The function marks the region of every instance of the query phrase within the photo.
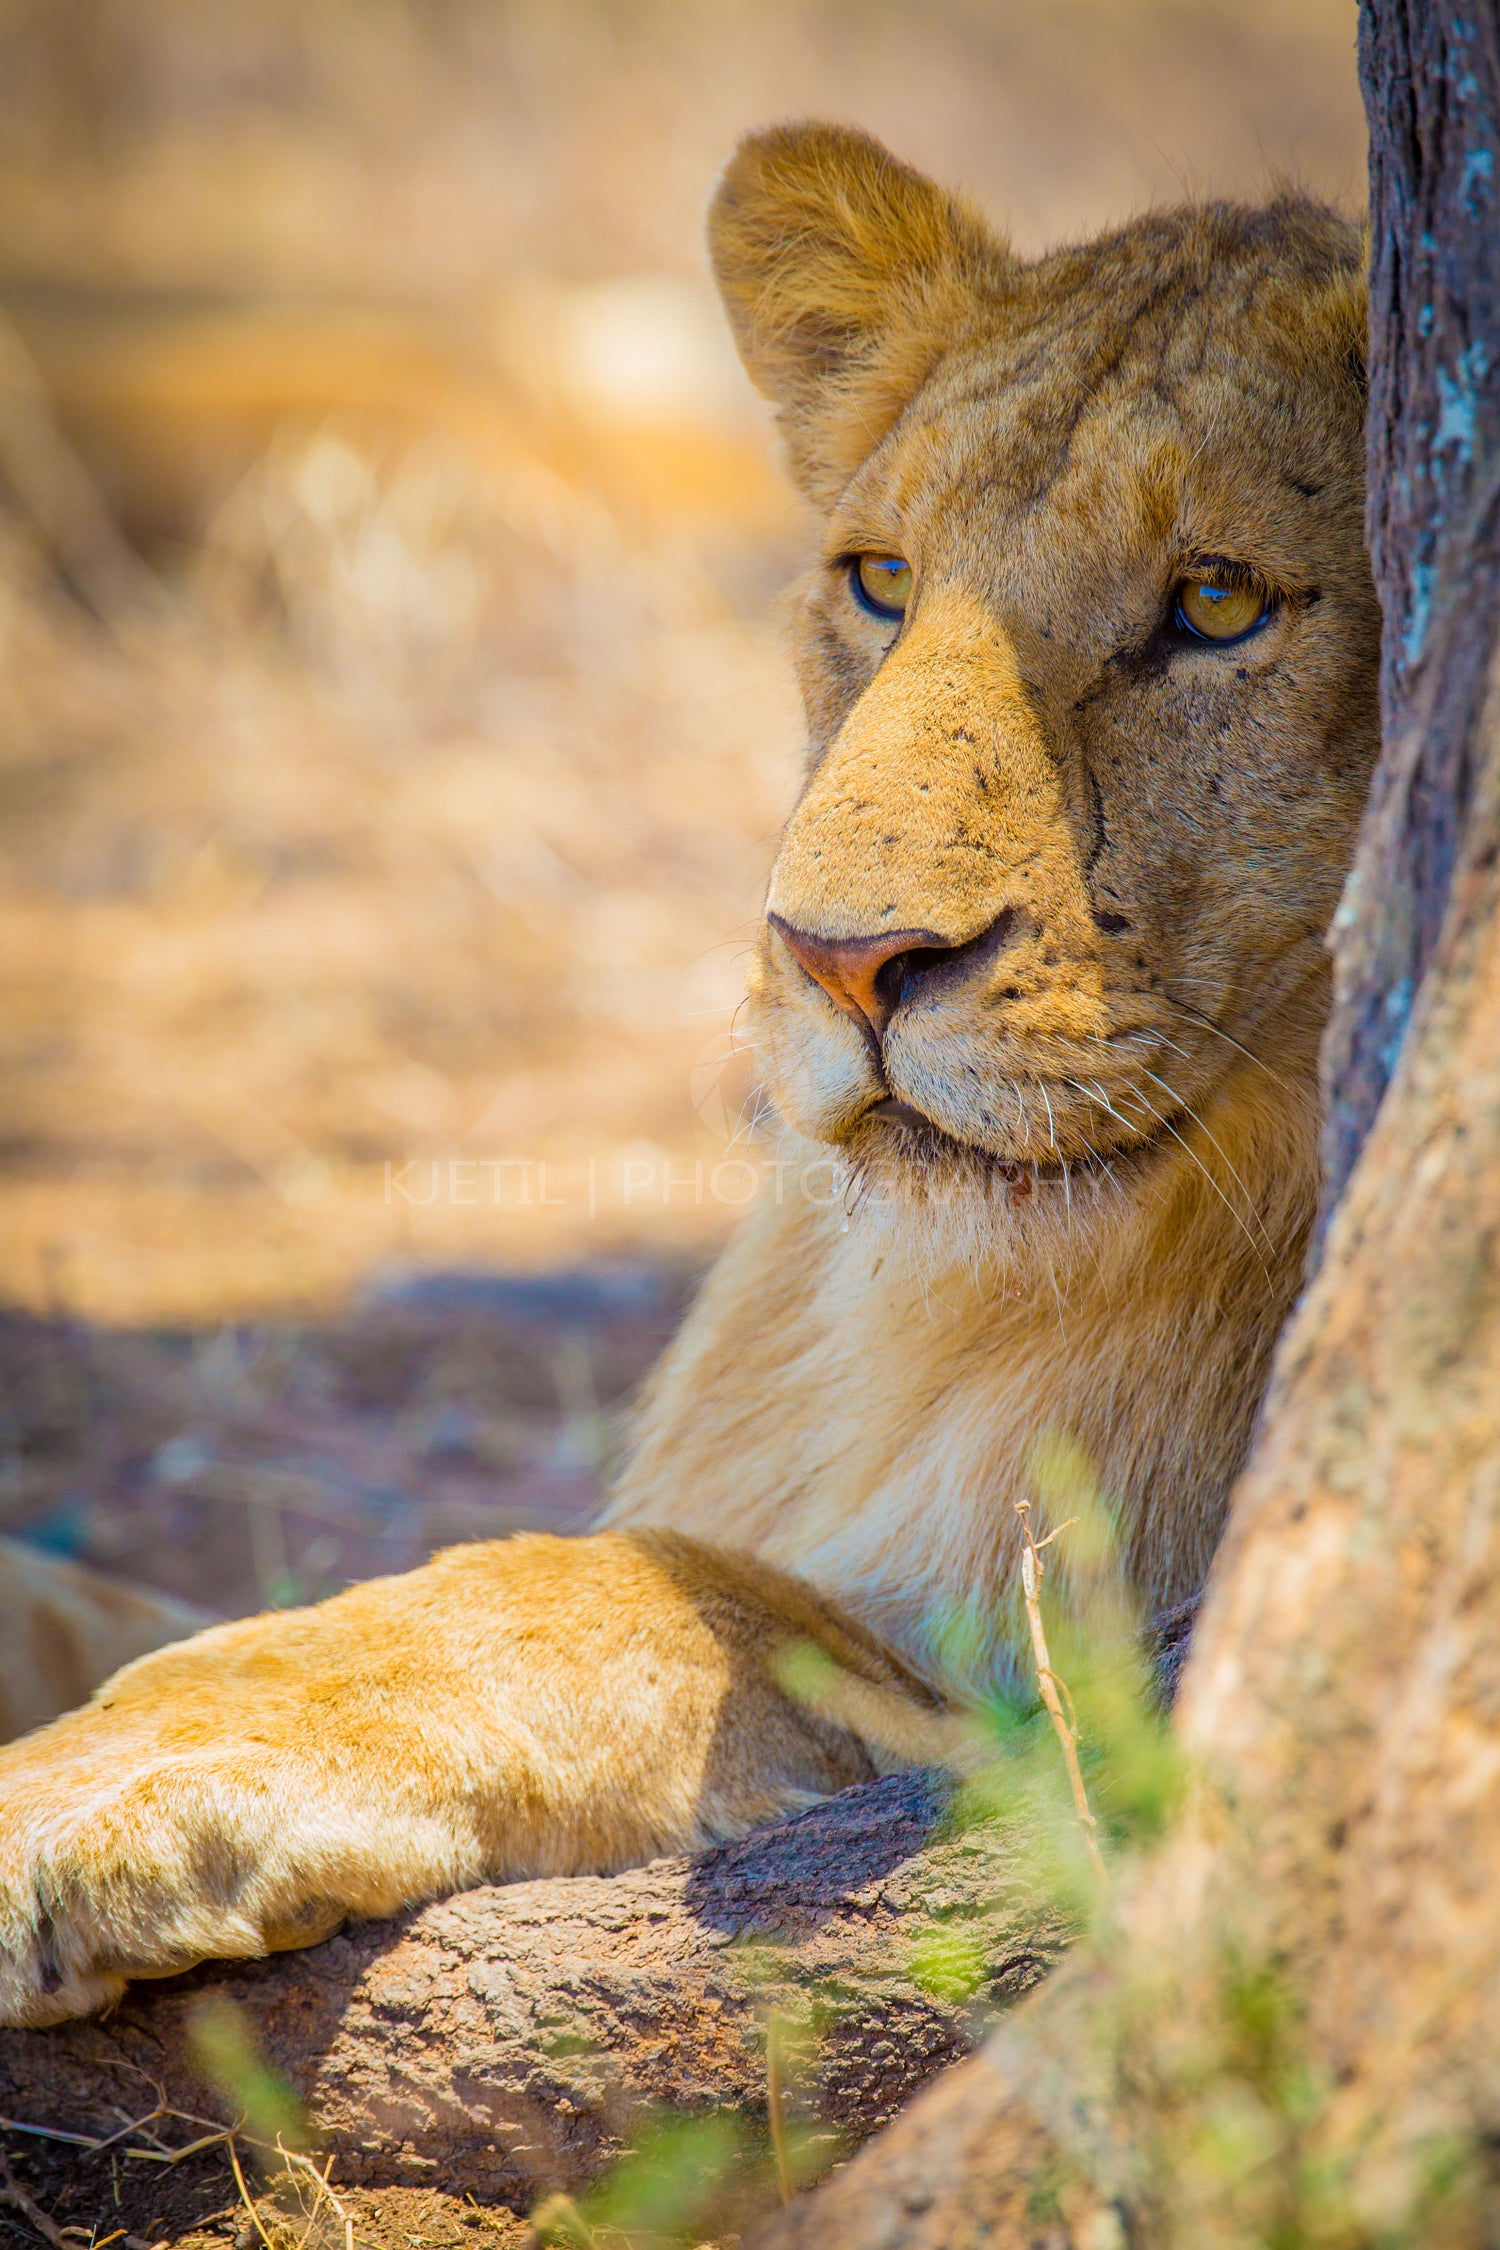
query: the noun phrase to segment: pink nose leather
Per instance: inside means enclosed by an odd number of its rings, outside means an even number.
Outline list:
[[[930,930],[903,930],[872,937],[829,939],[795,929],[773,912],[766,917],[801,967],[815,979],[840,1009],[865,1025],[878,1041],[896,1004],[879,993],[877,981],[881,968],[904,953],[950,952],[948,941]]]

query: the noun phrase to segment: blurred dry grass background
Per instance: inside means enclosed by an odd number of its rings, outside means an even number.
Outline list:
[[[479,1404],[490,1359],[408,1351],[396,1386],[385,1314],[349,1345],[349,1293],[394,1266],[667,1260],[657,1312],[731,1216],[692,1182],[734,1131],[743,1087],[724,1067],[745,945],[794,769],[798,727],[769,606],[801,533],[754,403],[721,338],[700,251],[700,212],[719,162],[745,125],[807,112],[853,119],[980,199],[1029,249],[1190,191],[1256,193],[1287,173],[1350,203],[1363,191],[1352,0],[648,0],[0,0],[0,1036],[7,1087],[0,1158],[13,1476],[0,1521],[59,1526],[56,1542],[110,1561],[147,1536],[109,1531],[99,1493],[164,1492],[151,1538],[191,1545],[175,1508],[229,1428],[262,1469],[376,1402],[407,1419],[361,1490],[410,1489],[458,1396],[475,1474],[594,1473],[569,1436],[640,1370],[608,1337],[658,1334],[629,1295],[543,1318],[528,1440]],[[322,1562],[299,1572],[257,1532],[252,1591],[270,1599],[370,1565],[312,1512],[299,1535]],[[235,1575],[225,1558],[157,1576],[205,1599]],[[507,1300],[506,1335],[536,1327]]]

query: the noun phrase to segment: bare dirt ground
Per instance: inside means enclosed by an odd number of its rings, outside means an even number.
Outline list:
[[[342,2250],[342,2233],[329,2212],[307,2208],[285,2182],[269,2183],[253,2168],[246,2178],[249,2201],[242,2197],[221,2145],[174,2166],[82,2157],[60,2145],[17,2134],[10,2136],[10,2182],[55,2226],[67,2250],[115,2242],[123,2250],[150,2250],[161,2242],[201,2250],[264,2250],[267,2234],[276,2250],[294,2250],[307,2239],[319,2250]],[[340,2205],[353,2222],[356,2241],[375,2250],[458,2250],[458,2246],[517,2250],[538,2240],[530,2225],[510,2211],[428,2189],[402,2187],[367,2189],[336,2187]],[[41,2228],[23,2203],[0,2208],[0,2231],[12,2239],[38,2240]],[[178,2126],[183,2146],[194,2127]],[[6,2183],[0,2175],[0,2203]]]

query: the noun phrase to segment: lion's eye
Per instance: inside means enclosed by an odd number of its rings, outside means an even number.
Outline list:
[[[1261,591],[1248,583],[1218,584],[1206,580],[1182,582],[1177,592],[1176,621],[1181,628],[1194,637],[1223,644],[1244,639],[1267,621],[1273,608]]]
[[[851,584],[857,600],[868,612],[883,619],[898,619],[904,614],[910,599],[912,587],[912,569],[902,557],[885,553],[867,553],[854,558],[851,570]]]

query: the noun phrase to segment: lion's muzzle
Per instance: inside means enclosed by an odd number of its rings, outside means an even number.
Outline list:
[[[1096,1038],[1105,1026],[1101,963],[1084,870],[1085,845],[1069,813],[1065,754],[1055,755],[1019,675],[1011,641],[992,613],[964,587],[937,587],[922,602],[820,761],[788,826],[772,878],[756,986],[757,1036],[782,1114],[821,1138],[837,1140],[884,1095],[908,1101],[945,1130],[993,1147],[998,1126],[985,1118],[1028,1042]]]

